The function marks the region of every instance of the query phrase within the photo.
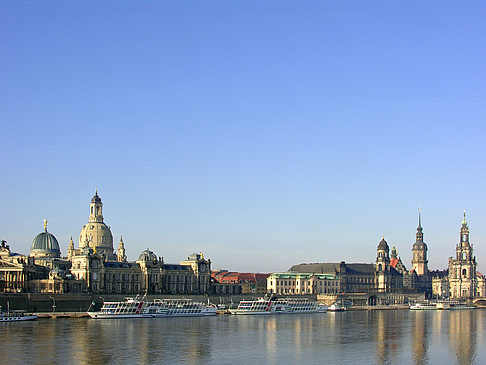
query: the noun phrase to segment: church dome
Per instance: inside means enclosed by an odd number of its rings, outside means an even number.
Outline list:
[[[139,261],[157,261],[157,257],[153,252],[148,249],[146,249],[141,253],[139,257]]]
[[[88,223],[82,227],[79,239],[79,248],[90,247],[97,253],[105,255],[109,259],[117,259],[113,252],[113,236],[110,227],[104,223],[103,214],[103,204],[100,197],[96,191],[90,203],[90,213]]]
[[[389,250],[389,247],[387,243],[384,238],[385,237],[383,237],[379,244],[377,248],[379,250]]]
[[[34,238],[30,252],[30,256],[34,256],[41,257],[39,256],[52,257],[60,257],[61,254],[59,244],[55,236],[47,231],[46,227],[45,231],[39,234]]]

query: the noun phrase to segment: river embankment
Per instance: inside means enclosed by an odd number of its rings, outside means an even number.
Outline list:
[[[121,301],[128,297],[136,296],[132,294],[123,295],[93,294],[76,294],[72,293],[64,294],[15,293],[9,293],[7,294],[0,294],[0,305],[3,310],[23,310],[29,312],[52,314],[56,313],[56,317],[69,316],[68,312],[79,313],[85,313],[91,305],[97,311],[104,301]],[[208,301],[214,304],[223,304],[227,306],[231,305],[235,306],[242,300],[253,300],[262,297],[263,294],[218,295],[217,295],[147,295],[148,300],[159,298],[172,299],[191,299],[195,301],[207,302]],[[316,296],[308,295],[309,299],[316,300]]]

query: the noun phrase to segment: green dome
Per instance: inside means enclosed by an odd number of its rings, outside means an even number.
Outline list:
[[[38,256],[57,257],[61,256],[59,244],[57,240],[54,235],[46,231],[39,234],[34,238],[30,252],[30,256]]]

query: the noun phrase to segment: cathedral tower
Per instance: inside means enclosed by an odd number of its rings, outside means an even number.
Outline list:
[[[466,219],[465,211],[464,216],[460,230],[460,237],[459,244],[456,245],[456,259],[449,258],[449,277],[450,293],[452,298],[471,298],[478,295],[478,284],[476,270],[477,264],[476,259],[473,255],[473,247],[469,240],[469,228]]]

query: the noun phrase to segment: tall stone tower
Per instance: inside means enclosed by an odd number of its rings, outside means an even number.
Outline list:
[[[379,292],[387,292],[391,285],[390,264],[389,247],[383,236],[377,248],[377,257],[375,266],[375,270],[377,282],[377,288]]]
[[[412,268],[418,276],[428,276],[429,273],[427,263],[428,265],[427,254],[428,249],[426,244],[423,240],[423,229],[421,225],[421,212],[419,208],[419,219],[416,236],[416,240],[413,246],[412,250],[413,258],[411,262],[412,264]]]
[[[127,260],[126,252],[123,240],[121,235],[120,240],[120,242],[119,242],[116,254],[117,256],[117,261],[122,262],[126,262]]]
[[[469,228],[466,219],[465,211],[464,216],[460,230],[460,239],[459,244],[456,245],[456,259],[449,258],[449,277],[450,293],[452,298],[471,298],[478,295],[478,286],[476,270],[477,264],[476,259],[473,255],[473,248],[469,238]]]

